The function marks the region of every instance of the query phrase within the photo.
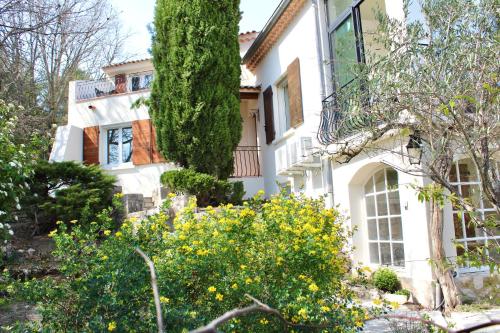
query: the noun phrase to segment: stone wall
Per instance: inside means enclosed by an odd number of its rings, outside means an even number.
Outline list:
[[[463,303],[484,302],[495,305],[500,306],[500,275],[497,274],[491,275],[487,272],[480,272],[482,273],[467,274],[463,274],[455,279],[457,286],[461,293]]]

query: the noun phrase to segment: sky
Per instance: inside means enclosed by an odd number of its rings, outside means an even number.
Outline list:
[[[153,21],[155,0],[111,0],[112,5],[118,12],[122,22],[124,30],[130,32],[131,36],[125,46],[125,52],[135,59],[150,57],[147,51],[150,46],[150,36],[146,26]],[[275,10],[281,0],[241,0],[240,8],[243,13],[242,21],[240,23],[240,32],[244,32],[254,30],[260,31]]]

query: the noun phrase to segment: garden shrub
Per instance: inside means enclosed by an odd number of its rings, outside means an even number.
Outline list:
[[[380,268],[374,273],[373,278],[373,283],[376,288],[380,290],[385,292],[394,293],[400,289],[401,285],[400,281],[398,277],[394,271],[388,268]]]
[[[208,208],[204,214],[196,214],[194,201],[177,216],[174,222],[176,231],[172,233],[167,222],[169,217],[161,213],[143,221],[127,220],[117,233],[110,230],[111,221],[104,210],[90,232],[84,231],[78,223],[70,230],[63,223],[51,235],[55,241],[64,279],[25,282],[24,291],[32,301],[37,301],[43,318],[43,330],[50,331],[102,332],[111,328],[117,331],[151,332],[156,330],[155,311],[148,271],[144,262],[133,250],[139,246],[155,263],[164,318],[168,332],[182,332],[202,326],[229,310],[251,304],[244,294],[249,294],[279,311],[287,320],[296,324],[329,324],[321,332],[355,332],[362,324],[366,314],[353,300],[353,296],[345,282],[349,269],[349,254],[346,250],[348,235],[343,227],[343,222],[336,211],[324,209],[322,201],[302,197],[279,195],[264,203],[258,198],[244,204],[242,208],[226,205],[217,210]],[[280,321],[268,314],[255,313],[231,321],[218,329],[224,332],[283,332],[284,328]],[[295,327],[295,331],[316,331]],[[97,242],[98,234],[106,236]]]
[[[32,218],[37,220],[42,229],[54,228],[56,221],[63,221],[67,223],[74,220],[78,220],[80,224],[87,224],[93,221],[98,213],[112,205],[112,200],[115,180],[113,176],[104,173],[99,166],[87,166],[71,161],[50,163],[46,161],[38,161],[34,170],[34,174],[30,179],[31,192],[24,200],[29,209]]]
[[[205,207],[209,205],[216,206],[226,203],[241,204],[244,193],[243,182],[232,182],[225,180],[220,180],[211,175],[200,173],[190,169],[181,169],[168,171],[161,175],[161,182],[171,190],[176,192],[180,192],[196,196],[197,200],[197,204],[201,207]]]

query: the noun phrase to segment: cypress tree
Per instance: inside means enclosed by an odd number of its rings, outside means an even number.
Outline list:
[[[154,23],[155,28],[152,52],[156,74],[153,85],[150,105],[155,126],[157,131],[159,148],[166,158],[183,166],[224,179],[230,176],[233,169],[233,152],[241,138],[242,123],[239,106],[240,62],[238,35],[238,28],[240,17],[239,0],[157,0]]]

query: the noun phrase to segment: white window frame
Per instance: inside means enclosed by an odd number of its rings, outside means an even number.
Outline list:
[[[132,134],[132,153],[133,151],[133,131],[132,124],[125,124],[117,126],[111,126],[103,128],[104,136],[104,148],[105,146],[104,153],[104,165],[111,168],[119,166],[128,166],[133,165],[132,159],[128,162],[123,162],[123,129],[131,128]],[[118,160],[121,162],[115,163],[109,163],[109,155],[108,132],[111,130],[118,130]]]
[[[128,75],[127,84],[127,88],[129,92],[140,92],[142,91],[151,89],[151,87],[145,87],[146,81],[146,76],[151,76],[151,79],[150,84],[152,84],[153,79],[153,75],[154,75],[152,71],[148,72],[133,73]],[[139,79],[139,89],[135,90],[132,90],[133,86],[132,81],[134,77],[138,77]]]
[[[276,114],[276,118],[277,130],[276,137],[279,141],[279,139],[285,137],[288,132],[294,128],[291,127],[290,106],[289,100],[288,77],[285,73],[280,79],[276,85],[277,97],[277,104],[278,106]]]
[[[484,219],[486,213],[495,212],[495,208],[485,208],[484,201],[484,197],[482,191],[481,182],[478,177],[477,170],[474,170],[476,180],[468,181],[461,181],[461,177],[459,165],[461,163],[466,163],[466,159],[462,159],[460,160],[454,161],[453,166],[457,178],[456,181],[450,181],[450,184],[457,187],[458,192],[462,197],[462,186],[476,186],[479,190],[479,201],[480,207],[476,207],[477,214],[480,214],[481,219]],[[468,248],[468,243],[477,242],[483,242],[486,247],[489,239],[500,239],[500,235],[488,236],[482,229],[483,236],[469,237],[467,235],[467,231],[465,216],[466,213],[455,209],[452,206],[451,223],[453,227],[453,237],[456,237],[456,233],[454,221],[454,215],[457,214],[460,218],[462,226],[462,238],[455,238],[455,242],[463,244],[466,251]],[[479,268],[467,265],[458,268],[458,272],[464,273],[489,270],[489,267],[486,266]]]
[[[404,225],[402,219],[401,198],[399,190],[399,174],[398,177],[398,187],[393,189],[388,188],[387,173],[388,170],[392,170],[398,174],[396,170],[387,167],[382,169],[378,169],[373,172],[370,177],[365,183],[363,187],[363,202],[365,209],[366,237],[368,247],[369,259],[370,265],[389,266],[398,269],[404,269],[406,266],[406,252],[404,248]],[[392,240],[392,232],[391,219],[394,218],[399,218],[401,222],[401,240]],[[400,213],[398,214],[391,214],[390,208],[389,193],[398,192]],[[403,260],[402,265],[395,265],[393,244],[401,244],[403,249]],[[387,219],[389,240],[380,240],[379,219]],[[388,265],[382,263],[381,243],[385,244],[389,244],[390,248],[391,263]],[[387,215],[379,215],[378,210],[377,195],[385,194]],[[384,171],[384,191],[377,191],[375,184],[375,177],[380,171]],[[378,262],[372,262],[371,259],[370,244],[377,244],[378,248]],[[374,216],[368,216],[367,203],[367,197],[373,197],[374,203]],[[377,240],[370,239],[369,232],[369,223],[376,223],[377,235]],[[372,182],[373,190],[371,193],[366,193],[365,188],[368,182]]]

